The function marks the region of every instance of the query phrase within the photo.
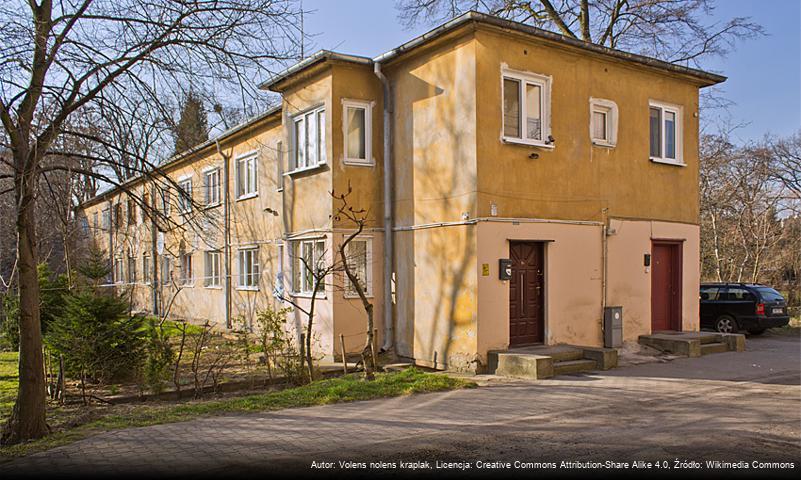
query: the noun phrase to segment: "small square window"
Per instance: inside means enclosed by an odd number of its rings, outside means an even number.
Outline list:
[[[618,118],[618,109],[616,103],[610,100],[595,98],[590,98],[590,132],[592,143],[595,145],[607,147],[614,147],[617,142]]]

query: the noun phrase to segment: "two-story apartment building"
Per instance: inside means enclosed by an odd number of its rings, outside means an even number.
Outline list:
[[[436,368],[483,370],[488,351],[533,343],[602,346],[604,308],[623,306],[623,335],[626,342],[656,330],[697,330],[699,269],[698,130],[698,89],[724,81],[725,77],[573,40],[525,25],[471,12],[374,59],[322,51],[298,63],[261,87],[281,94],[281,105],[160,166],[170,180],[135,179],[86,203],[82,208],[100,244],[111,253],[116,282],[129,287],[141,308],[160,309],[173,297],[172,314],[191,319],[209,319],[223,325],[233,317],[249,315],[283,295],[302,305],[312,295],[306,265],[330,261],[353,225],[333,215],[339,205],[329,192],[343,192],[352,186],[351,204],[370,211],[368,226],[353,247],[353,261],[375,305],[379,338],[400,356]],[[339,356],[338,335],[347,335],[346,350],[358,350],[365,340],[365,314],[340,275],[332,275],[317,302],[316,335],[321,354]],[[174,221],[168,224],[130,215],[125,189],[157,202]],[[175,192],[191,192],[195,208]],[[303,316],[295,312],[296,329]]]

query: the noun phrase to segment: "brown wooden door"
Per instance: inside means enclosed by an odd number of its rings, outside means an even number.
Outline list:
[[[654,242],[652,249],[652,268],[651,277],[652,297],[651,301],[652,331],[671,330],[681,330],[681,293],[682,289],[681,274],[681,244],[664,242]]]
[[[542,242],[510,242],[510,258],[512,262],[512,277],[510,281],[510,346],[541,343],[544,339],[544,251]]]

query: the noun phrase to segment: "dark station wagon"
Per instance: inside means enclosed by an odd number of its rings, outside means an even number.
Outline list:
[[[740,331],[745,331],[755,335],[763,333],[766,329],[783,326],[789,324],[789,316],[786,302],[782,295],[772,288],[759,284],[735,283],[702,283],[700,289],[700,320],[702,328],[710,328],[722,333],[736,333]]]

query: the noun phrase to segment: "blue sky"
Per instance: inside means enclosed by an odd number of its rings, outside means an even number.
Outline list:
[[[764,134],[788,135],[801,128],[801,5],[798,0],[719,0],[715,16],[722,20],[737,16],[749,16],[766,29],[769,35],[742,43],[724,59],[711,59],[705,63],[704,69],[721,73],[730,78],[722,87],[724,97],[733,103],[729,110],[731,123],[745,125],[734,133],[736,139],[743,141],[760,139]],[[306,53],[322,48],[372,57],[397,46],[428,30],[429,26],[417,26],[409,31],[398,22],[393,0],[303,0],[304,10],[313,12],[305,17],[305,29],[308,34],[314,35]]]

